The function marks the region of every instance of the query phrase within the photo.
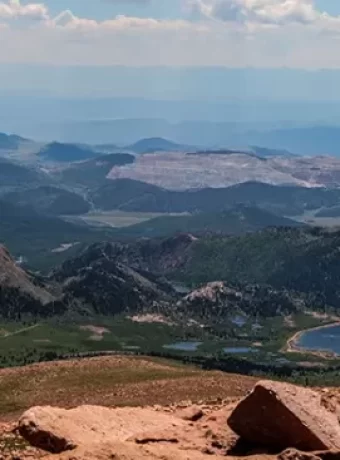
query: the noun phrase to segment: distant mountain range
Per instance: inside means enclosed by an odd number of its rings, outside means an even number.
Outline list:
[[[256,123],[199,121],[183,121],[175,123],[170,122],[165,119],[151,118],[127,119],[121,119],[84,121],[71,122],[55,128],[50,127],[50,136],[55,136],[58,131],[63,133],[63,140],[70,142],[82,142],[90,144],[107,144],[130,145],[142,138],[160,138],[169,139],[180,145],[195,145],[204,148],[223,148],[244,149],[250,146],[261,146],[269,149],[288,150],[294,154],[311,155],[329,155],[340,156],[339,140],[340,136],[340,126],[335,126],[318,124],[305,126],[301,124],[293,126],[282,123],[263,123],[256,125]]]
[[[178,144],[169,140],[161,138],[154,138],[142,139],[135,143],[124,148],[130,151],[137,153],[152,153],[162,151],[181,151],[186,150],[190,147],[184,145]]]
[[[188,212],[192,213],[203,212],[220,212],[228,208],[241,204],[261,208],[278,215],[295,216],[303,214],[307,210],[317,210],[322,207],[328,208],[337,205],[340,201],[340,189],[310,188],[291,186],[277,186],[256,182],[248,182],[224,188],[206,188],[197,190],[175,191],[167,190],[154,185],[128,179],[118,179],[106,182],[102,186],[90,193],[89,197],[96,208],[106,210],[120,209],[126,211],[143,212],[180,213]]]

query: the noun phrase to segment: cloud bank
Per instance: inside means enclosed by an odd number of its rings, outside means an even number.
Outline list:
[[[265,67],[340,68],[340,57],[338,50],[340,35],[340,17],[318,10],[312,0],[182,0],[184,14],[177,19],[160,19],[120,15],[100,21],[77,16],[72,10],[64,10],[53,16],[45,3],[21,2],[17,0],[0,1],[0,62],[36,62],[57,64],[151,66],[163,65],[172,66],[217,66],[240,67],[244,66]],[[129,2],[148,4],[149,0],[129,0]],[[97,0],[99,5],[103,2],[118,2],[118,0]]]

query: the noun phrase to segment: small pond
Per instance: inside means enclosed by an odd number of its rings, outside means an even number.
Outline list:
[[[223,348],[224,353],[237,354],[247,353],[252,352],[257,352],[257,350],[253,348],[247,347],[227,347]]]
[[[191,351],[189,352],[197,351],[198,347],[203,343],[201,342],[188,341],[184,341],[182,342],[177,342],[172,344],[166,345],[163,346],[163,348],[172,350],[185,351]]]

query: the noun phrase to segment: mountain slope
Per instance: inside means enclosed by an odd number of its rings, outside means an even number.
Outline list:
[[[0,158],[0,187],[11,186],[19,186],[33,184],[39,184],[42,180],[46,180],[46,176],[32,168],[27,167],[13,162],[3,158]]]
[[[62,162],[71,162],[82,161],[93,158],[99,156],[99,153],[97,153],[91,149],[86,147],[82,147],[75,144],[70,144],[54,142],[45,146],[38,154],[41,159],[49,161]]]
[[[252,284],[270,285],[279,290],[284,289],[304,293],[308,302],[318,308],[328,305],[338,308],[340,300],[340,259],[339,255],[340,241],[340,232],[306,228],[272,228],[239,236],[217,236],[196,238],[187,234],[182,234],[166,239],[154,239],[137,241],[129,243],[114,243],[106,245],[104,251],[108,258],[142,271],[182,281],[192,285],[220,280],[243,285]],[[103,251],[103,245],[97,245],[95,251]],[[86,266],[86,258],[82,263]]]
[[[159,237],[170,236],[176,233],[191,233],[196,235],[209,233],[228,234],[239,234],[256,231],[268,227],[287,227],[300,226],[303,225],[291,219],[275,215],[259,208],[239,205],[218,213],[198,213],[193,215],[175,216],[162,216],[129,227],[124,229],[124,235],[128,236]]]
[[[278,186],[257,182],[247,182],[225,188],[207,188],[196,190],[172,191],[142,182],[129,179],[118,179],[116,180],[108,181],[90,194],[90,198],[96,207],[105,210],[119,209],[124,211],[176,213],[189,212],[220,212],[229,207],[241,204],[259,207],[280,215],[294,216],[302,214],[306,210],[316,210],[323,206],[328,207],[337,205],[340,201],[340,189],[310,188],[291,186]]]
[[[4,246],[0,245],[0,282],[1,288],[17,288],[29,295],[33,298],[42,302],[42,303],[46,303],[52,300],[53,296],[42,286],[34,276],[29,274],[16,264],[8,251]]]
[[[315,304],[338,306],[340,299],[340,260],[339,256],[340,240],[340,232],[330,232],[317,229],[306,229],[282,228],[280,229],[269,229],[244,236],[200,239],[191,248],[185,263],[175,270],[177,276],[197,283],[212,281],[220,279],[245,284],[252,283],[269,284],[279,289],[283,288],[291,290],[303,292],[312,297]]]
[[[89,211],[90,205],[83,197],[75,193],[59,188],[52,186],[39,186],[41,187],[17,191],[9,193],[3,196],[3,200],[13,203],[15,205],[26,206],[30,206],[38,212],[50,215],[72,215],[83,214]]]
[[[8,135],[4,133],[0,133],[0,150],[17,150],[19,146],[22,142],[27,142],[27,139],[25,139],[19,136],[15,135]]]
[[[59,218],[47,216],[39,213],[32,208],[12,204],[0,199],[0,243],[5,244],[16,257],[23,256],[30,266],[34,266],[38,262],[43,264],[47,263],[48,257],[52,257],[51,250],[65,243],[72,243],[84,241],[88,242],[95,241],[99,237],[105,238],[105,232],[98,234],[92,231],[87,227],[69,223]]]
[[[150,138],[142,139],[135,143],[126,147],[126,149],[139,154],[147,153],[151,153],[159,151],[182,151],[187,149],[188,147],[171,141],[163,138],[156,137],[154,138]]]
[[[163,303],[170,300],[171,286],[164,282],[160,282],[154,275],[142,273],[120,262],[110,255],[110,245],[88,247],[79,257],[67,261],[53,272],[52,279],[63,285],[65,293],[79,300],[88,307],[90,311],[96,314],[112,315],[127,312],[140,312],[144,310],[149,311]]]
[[[255,317],[259,316],[268,317],[272,317],[282,315],[288,315],[303,310],[305,303],[302,297],[285,290],[276,290],[269,286],[251,285],[246,285],[242,286],[223,282],[211,282],[191,292],[180,301],[177,305],[178,311],[190,316],[220,324],[227,320],[231,320],[235,315],[240,314],[245,316],[249,315]]]
[[[20,320],[27,318],[46,317],[63,314],[66,310],[66,306],[51,293],[46,283],[35,276],[25,271],[17,265],[6,249],[0,245],[0,317],[7,320]]]
[[[142,182],[128,179],[119,179],[114,181],[108,180],[100,187],[89,194],[89,197],[95,206],[100,209],[105,210],[119,209],[135,211],[139,210],[142,211],[143,206],[140,207],[138,204],[134,205],[136,200],[143,199],[150,201],[155,200],[158,195],[162,195],[168,192],[156,186]]]
[[[126,153],[116,153],[110,154],[102,155],[84,162],[72,165],[68,168],[61,171],[56,177],[63,183],[73,186],[79,185],[85,187],[91,187],[89,188],[98,187],[106,182],[106,177],[113,167],[133,163],[135,160],[134,156]]]

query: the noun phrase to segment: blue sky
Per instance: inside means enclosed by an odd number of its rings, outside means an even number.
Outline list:
[[[90,18],[95,18],[100,20],[121,14],[144,17],[169,18],[177,18],[183,16],[182,0],[151,0],[148,2],[143,2],[124,0],[119,1],[101,0],[46,0],[45,3],[49,6],[50,10],[56,14],[63,9],[70,9],[78,15]],[[340,0],[316,0],[315,3],[317,7],[332,14],[340,14]]]
[[[70,9],[76,14],[82,16],[99,20],[107,19],[117,15],[122,14],[129,16],[149,17],[173,19],[183,16],[182,0],[152,0],[148,2],[136,2],[124,0],[120,1],[100,0],[47,0],[45,3],[49,6],[50,10],[56,14],[63,9]]]

